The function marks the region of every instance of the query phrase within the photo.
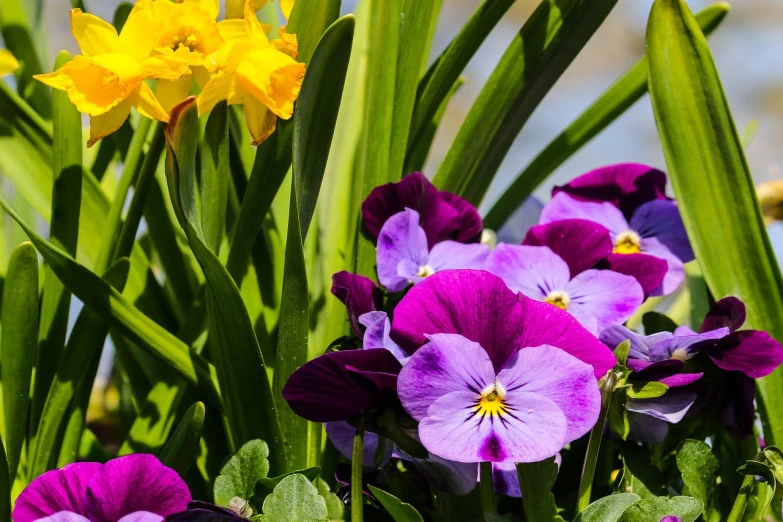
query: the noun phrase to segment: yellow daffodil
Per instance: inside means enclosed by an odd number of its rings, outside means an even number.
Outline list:
[[[0,77],[14,72],[19,68],[19,63],[12,53],[5,49],[0,49]]]
[[[161,59],[150,56],[153,43],[149,37],[149,29],[153,24],[151,0],[139,0],[132,10],[122,31],[119,36],[113,26],[95,16],[84,13],[79,9],[71,9],[71,26],[72,32],[82,52],[60,69],[52,73],[34,76],[40,81],[56,89],[64,90],[80,112],[90,115],[91,123],[89,146],[116,131],[129,116],[131,108],[135,107],[144,116],[164,122],[168,121],[168,115],[144,80],[150,78],[176,79],[187,71],[186,67],[178,69],[172,67]]]
[[[208,113],[220,101],[227,100],[229,104],[243,104],[247,123],[254,145],[259,145],[275,130],[277,117],[288,119],[293,115],[294,104],[299,94],[305,71],[305,65],[295,61],[297,49],[296,36],[285,32],[285,28],[280,28],[281,39],[270,42],[265,33],[264,28],[255,15],[253,0],[245,0],[245,34],[235,33],[226,46],[208,58],[206,64],[213,76],[198,98],[199,116]]]
[[[244,15],[244,0],[226,0],[226,19],[241,19]],[[286,20],[290,17],[290,13],[296,0],[280,0],[279,4],[282,12]],[[271,0],[254,0],[254,10],[258,11]]]

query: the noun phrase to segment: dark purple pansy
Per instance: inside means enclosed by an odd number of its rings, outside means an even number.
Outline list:
[[[332,294],[342,301],[346,307],[353,334],[358,338],[362,337],[363,328],[359,321],[360,316],[372,311],[381,310],[383,306],[383,292],[373,281],[366,277],[345,271],[341,271],[332,275]]]
[[[611,351],[579,324],[573,316],[558,308],[515,293],[498,277],[485,271],[473,270],[452,270],[434,274],[410,290],[396,307],[392,323],[391,338],[409,354],[428,342],[427,334],[454,333],[479,344],[485,350],[496,371],[500,371],[511,357],[520,349],[548,345],[561,349],[593,367],[595,376],[600,379],[616,362]]]
[[[206,502],[198,501],[194,501],[189,503],[186,510],[170,515],[166,518],[166,522],[202,522],[211,521],[240,522],[248,519],[241,517],[233,511]]]
[[[630,219],[636,209],[645,203],[657,199],[667,200],[665,193],[667,178],[665,173],[647,165],[632,163],[624,163],[598,168],[576,178],[566,185],[553,188],[552,195],[563,192],[578,200],[584,201],[609,202],[621,210],[626,217]]]
[[[394,405],[396,399],[397,377],[402,366],[389,350],[376,349],[374,350],[351,350],[328,353],[308,362],[293,373],[286,383],[282,391],[283,397],[297,415],[314,422],[325,422],[344,421],[361,415],[372,406]]]
[[[441,241],[451,240],[463,243],[479,242],[483,228],[482,220],[476,209],[470,203],[456,195],[436,189],[422,173],[414,172],[404,177],[399,182],[386,184],[375,188],[362,204],[362,214],[364,225],[373,238],[377,240],[383,226],[390,217],[409,208],[417,212],[420,218],[420,224],[425,232],[429,249]]]
[[[13,517],[14,522],[32,522],[42,519],[55,520],[61,522],[159,522],[169,515],[185,510],[192,499],[186,484],[175,471],[165,466],[154,455],[136,454],[111,460],[105,464],[95,463],[76,463],[40,475],[19,495],[14,506]]]

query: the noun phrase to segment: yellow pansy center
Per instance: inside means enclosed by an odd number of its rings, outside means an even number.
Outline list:
[[[628,230],[618,235],[615,241],[615,245],[613,251],[616,254],[635,254],[641,252],[641,238],[634,230]]]
[[[563,310],[566,310],[570,302],[570,298],[568,294],[564,291],[557,290],[550,292],[544,301],[555,306]]]
[[[689,354],[687,350],[682,348],[678,348],[671,353],[670,358],[673,359],[685,362],[689,357]]]
[[[474,409],[480,417],[488,416],[501,416],[509,412],[504,402],[506,391],[500,383],[495,382],[482,391],[480,396]]]
[[[415,274],[417,278],[418,277],[426,278],[434,274],[435,272],[433,268],[430,265],[426,264],[421,266],[420,265],[418,272]]]

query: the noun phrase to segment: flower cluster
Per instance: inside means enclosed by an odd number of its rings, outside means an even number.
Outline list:
[[[194,92],[198,92],[199,115],[207,113],[220,101],[243,106],[247,125],[255,145],[261,144],[274,130],[277,118],[290,119],[302,84],[305,66],[297,61],[297,38],[281,27],[278,39],[271,40],[266,36],[270,29],[258,21],[253,0],[245,0],[240,17],[216,21],[220,9],[218,0],[137,0],[119,34],[112,25],[79,9],[71,9],[71,29],[82,53],[55,72],[36,76],[38,80],[54,88],[66,91],[72,103],[91,118],[90,146],[119,129],[129,116],[132,106],[148,118],[168,122],[171,109]],[[156,93],[146,83],[156,79]],[[236,4],[230,11],[237,12]]]
[[[462,198],[436,189],[421,173],[413,173],[394,183],[375,188],[361,207],[364,226],[377,245],[377,276],[380,287],[368,278],[347,272],[334,274],[332,292],[345,304],[352,332],[360,348],[331,351],[301,367],[288,381],[282,394],[297,415],[325,424],[331,442],[349,460],[357,421],[367,425],[363,466],[369,469],[396,458],[411,462],[443,490],[464,495],[476,486],[479,462],[492,462],[495,491],[520,496],[514,463],[538,462],[554,456],[595,427],[601,406],[599,382],[618,362],[611,350],[630,339],[630,353],[621,366],[628,374],[618,388],[655,381],[656,396],[631,395],[622,406],[632,429],[620,437],[657,443],[665,437],[669,424],[680,422],[689,410],[718,407],[738,435],[749,434],[753,419],[753,379],[766,375],[783,362],[783,347],[762,331],[737,331],[744,321],[744,305],[734,297],[718,301],[697,334],[686,328],[641,335],[623,326],[648,297],[674,293],[684,280],[684,264],[695,259],[676,202],[665,195],[666,174],[643,165],[627,164],[598,169],[555,189],[537,224],[529,229],[522,244],[483,244],[481,219],[476,209]],[[714,384],[728,378],[737,384],[729,397]],[[428,454],[411,454],[419,442]]]

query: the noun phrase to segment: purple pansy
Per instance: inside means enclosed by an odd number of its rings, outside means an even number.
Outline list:
[[[192,499],[186,484],[175,471],[165,466],[154,455],[136,454],[111,460],[105,464],[95,463],[74,463],[59,469],[50,471],[36,478],[17,498],[13,513],[13,522],[32,522],[40,520],[63,522],[160,522],[167,516],[184,510]]]
[[[548,247],[567,263],[572,277],[590,268],[608,269],[618,273],[633,276],[641,286],[646,296],[660,286],[668,269],[668,263],[662,259],[645,254],[612,254],[614,246],[608,229],[598,223],[582,219],[565,219],[531,227],[524,240],[523,245]]]
[[[377,349],[381,348],[390,351],[403,365],[407,360],[409,355],[390,338],[391,323],[386,313],[376,311],[362,315],[359,319],[360,323],[366,327],[362,340],[363,349]]]
[[[577,273],[572,272],[567,262],[546,246],[535,246],[499,244],[487,259],[486,270],[500,277],[515,292],[521,292],[528,297],[551,304],[565,310],[576,318],[582,326],[595,335],[611,324],[622,323],[631,317],[644,300],[644,293],[636,278],[607,270],[583,269],[583,263],[576,266]],[[572,265],[578,264],[578,260],[572,260]]]
[[[170,515],[166,518],[166,522],[202,522],[208,520],[218,520],[226,522],[237,522],[246,521],[247,519],[228,509],[217,506],[206,502],[198,501],[194,501],[189,503],[186,510]]]
[[[377,270],[379,282],[390,292],[401,291],[409,285],[418,283],[434,273],[444,270],[460,268],[482,268],[490,251],[489,247],[480,243],[466,244],[449,240],[441,241],[429,247],[425,230],[419,224],[419,213],[410,209],[406,209],[388,218],[379,232],[377,242]]]
[[[408,209],[416,211],[421,219],[420,224],[427,238],[427,246],[431,248],[438,243],[447,240],[451,240],[463,243],[479,242],[483,228],[482,220],[476,209],[470,203],[456,195],[438,190],[422,173],[414,172],[404,177],[399,182],[386,184],[375,188],[362,204],[362,214],[364,225],[373,238],[377,240],[385,223],[394,215]]]
[[[666,516],[659,521],[661,522],[681,522],[681,520],[679,517],[672,515],[668,515],[670,516]]]
[[[585,434],[596,422],[600,407],[600,395],[591,366],[555,347],[544,345],[516,351],[497,372],[488,353],[481,345],[456,334],[435,334],[428,336],[429,342],[416,351],[401,372],[398,381],[398,391],[402,405],[413,418],[419,421],[419,436],[423,445],[432,453],[442,458],[459,462],[536,462],[555,455],[567,443]]]
[[[383,303],[383,291],[369,278],[344,271],[332,275],[332,294],[342,301],[346,307],[353,334],[361,339],[363,330],[359,318],[366,313],[382,309]]]

